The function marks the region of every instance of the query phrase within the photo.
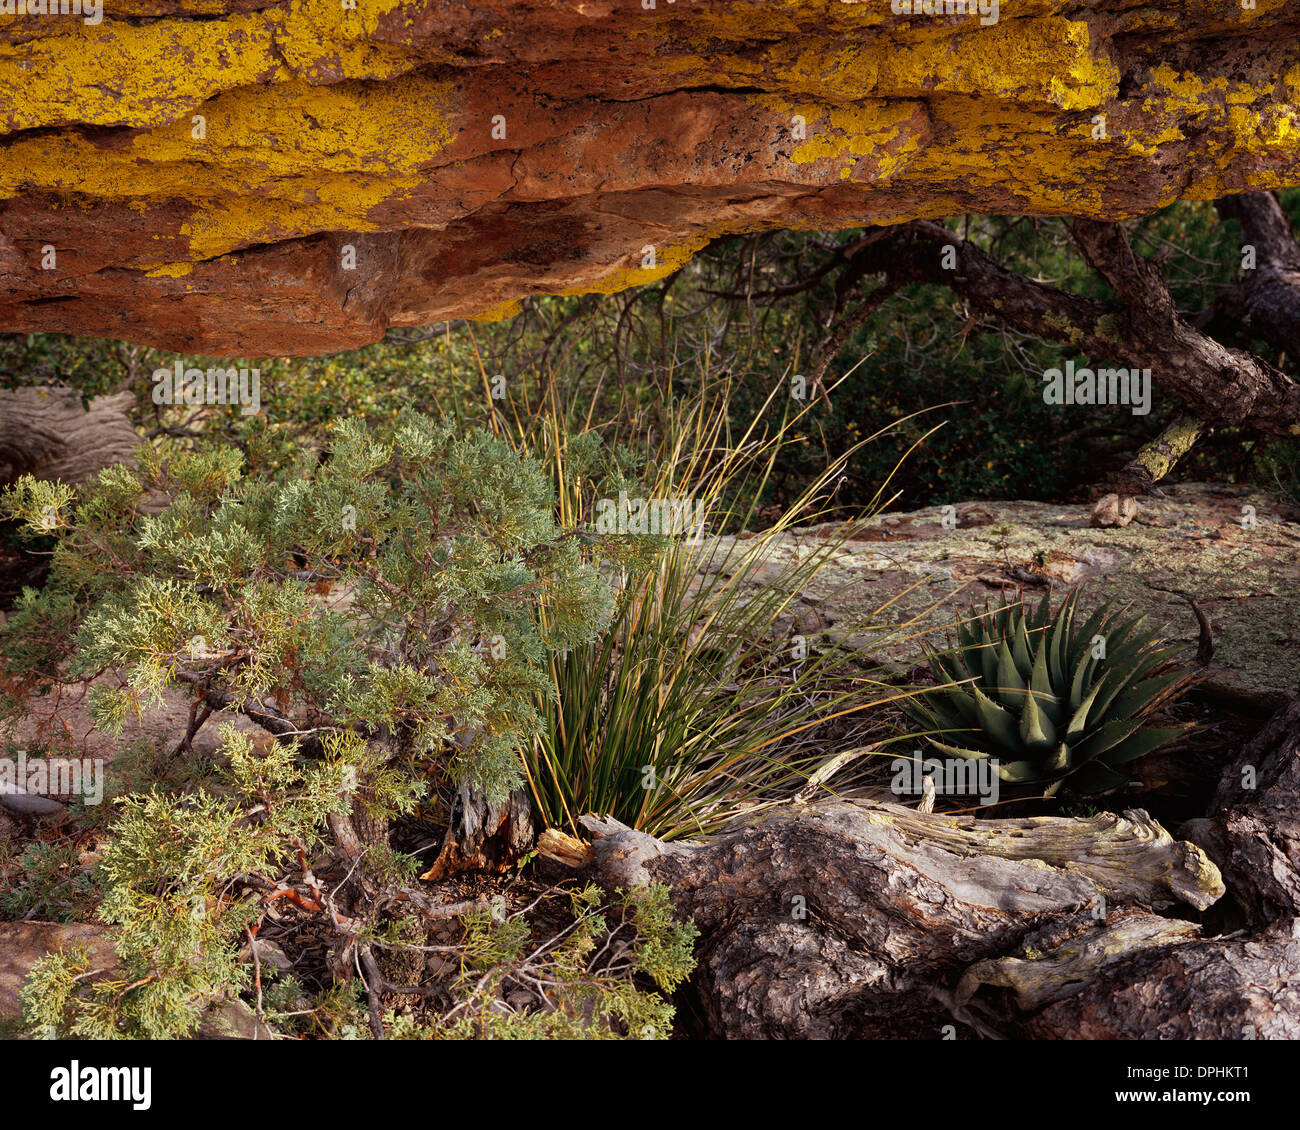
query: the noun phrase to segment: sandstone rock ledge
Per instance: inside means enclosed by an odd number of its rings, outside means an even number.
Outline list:
[[[1158,0],[1142,4],[1099,4],[1092,0],[1006,0],[989,27],[976,16],[895,14],[888,0],[682,0],[648,9],[632,0],[364,0],[353,9],[328,0],[107,0],[103,22],[0,15],[0,330],[83,333],[214,355],[315,354],[372,343],[389,327],[508,314],[528,294],[610,292],[663,278],[716,236],[775,228],[826,229],[982,212],[1122,219],[1150,213],[1172,201],[1300,185],[1300,4],[1295,0]]]

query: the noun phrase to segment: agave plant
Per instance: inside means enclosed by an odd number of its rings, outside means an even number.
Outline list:
[[[1066,782],[1078,793],[1098,793],[1128,783],[1118,768],[1161,747],[1187,728],[1144,726],[1153,709],[1184,689],[1191,676],[1170,663],[1178,649],[1162,647],[1143,616],[1124,623],[1108,603],[1076,626],[1078,590],[1073,591],[1053,617],[1049,592],[1035,609],[1028,608],[1021,598],[956,624],[957,644],[946,651],[926,650],[938,686],[918,693],[904,705],[913,719],[926,727],[927,741],[944,754],[968,759],[991,758],[1002,781],[1046,786],[1044,795],[1052,795]]]

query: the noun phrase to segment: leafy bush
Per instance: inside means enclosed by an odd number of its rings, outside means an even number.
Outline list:
[[[536,945],[525,920],[519,914],[500,921],[485,910],[465,919],[464,968],[456,991],[459,999],[437,1026],[421,1029],[408,1023],[395,1026],[394,1034],[443,1039],[666,1039],[672,1032],[673,1008],[663,997],[638,986],[642,979],[666,993],[682,985],[694,966],[692,951],[698,932],[692,924],[675,922],[667,888],[657,884],[608,898],[593,884],[570,892],[572,923],[553,937]]]
[[[47,921],[71,922],[87,914],[100,894],[96,876],[81,866],[76,841],[58,843],[34,842],[25,849],[16,861],[21,873],[20,879],[0,891],[0,915],[17,920],[28,918]]]
[[[359,733],[370,739],[382,765],[406,770],[412,788],[433,771],[502,796],[518,779],[518,744],[535,720],[534,696],[545,689],[539,672],[546,650],[590,637],[609,608],[608,586],[583,558],[582,543],[556,526],[552,488],[536,465],[484,432],[458,436],[449,425],[411,417],[391,442],[376,441],[354,420],[338,426],[328,458],[283,482],[243,477],[240,453],[215,447],[169,459],[145,450],[140,475],[120,466],[108,469],[74,501],[65,487],[24,478],[4,496],[9,509],[39,535],[53,522],[62,536],[45,589],[27,590],[0,638],[12,673],[52,671],[69,654],[72,678],[110,677],[92,690],[97,721],[112,730],[168,685],[198,687],[207,704],[242,710],[277,734]],[[153,514],[144,506],[151,491],[169,496],[165,509]],[[544,629],[536,612],[543,599],[548,610]]]
[[[319,764],[300,768],[289,745],[258,751],[247,737],[228,729],[224,737],[231,768],[225,796],[203,791],[187,796],[168,796],[158,792],[124,798],[99,868],[106,891],[98,916],[115,927],[120,968],[112,974],[92,977],[86,953],[72,950],[47,956],[38,962],[23,992],[26,1020],[38,1031],[87,1039],[130,1038],[168,1039],[193,1033],[208,1003],[247,987],[250,969],[237,956],[246,932],[264,913],[256,887],[245,883],[237,895],[229,893],[236,876],[274,876],[293,849],[315,852],[321,843],[318,827],[328,814],[347,812],[364,747],[354,738],[332,740],[330,755]],[[273,820],[260,814],[274,804]]]
[[[317,858],[329,845],[320,832],[328,815],[348,812],[366,755],[364,743],[352,736],[330,739],[326,759],[304,765],[287,744],[260,751],[246,736],[227,728],[222,749],[229,769],[219,788],[173,797],[156,792],[124,799],[99,871],[106,890],[99,917],[115,927],[119,962],[113,970],[93,969],[84,947],[49,955],[37,963],[22,994],[27,1028],[39,1035],[84,1038],[174,1038],[194,1033],[208,1005],[241,994],[256,995],[257,1015],[281,1033],[367,1039],[372,1030],[356,984],[340,983],[314,994],[292,976],[278,978],[248,961],[248,948],[272,904],[282,897],[303,901],[281,878],[293,858]],[[694,926],[675,921],[664,887],[646,888],[607,900],[595,887],[571,891],[571,924],[538,941],[522,909],[506,916],[484,902],[462,913],[462,939],[441,947],[460,969],[446,991],[454,998],[449,1007],[420,1014],[389,1012],[384,1034],[399,1038],[668,1038],[674,1009],[660,994],[677,988],[693,968]],[[364,941],[377,950],[425,949],[417,922],[404,918],[363,924]],[[337,916],[333,898],[319,884],[312,895]],[[413,861],[395,858],[395,875],[409,877]]]

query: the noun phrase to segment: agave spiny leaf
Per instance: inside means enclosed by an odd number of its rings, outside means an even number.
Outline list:
[[[1106,722],[1082,741],[1072,747],[1072,762],[1077,766],[1107,753],[1140,729],[1141,719],[1117,718]]]
[[[1045,592],[1040,603],[1030,619],[1030,628],[1034,631],[1042,631],[1048,624],[1051,612],[1051,593],[1049,587]]]
[[[954,683],[963,683],[968,682],[974,678],[974,672],[967,667],[963,654],[956,650],[937,653],[941,663]]]
[[[1137,710],[1137,704],[1127,709],[1120,709],[1117,704],[1120,697],[1151,674],[1166,665],[1171,657],[1177,653],[1177,649],[1158,649],[1148,653],[1137,661],[1128,661],[1122,666],[1112,666],[1105,677],[1106,691],[1097,699],[1096,708],[1099,713],[1107,713],[1114,707],[1117,714],[1131,714]]]
[[[997,671],[998,659],[997,648],[991,640],[985,640],[979,646],[979,657],[983,679],[983,688],[993,694],[997,685]]]
[[[997,681],[996,688],[997,696],[1005,706],[1018,710],[1023,704],[1027,687],[1027,681],[1021,674],[1013,657],[1012,651],[1004,638],[998,650]]]
[[[1017,618],[1015,630],[1012,640],[1012,652],[1018,672],[1027,684],[1032,672],[1032,653],[1024,617],[1022,615]]]
[[[1019,728],[1019,735],[1027,750],[1037,753],[1057,745],[1056,729],[1046,714],[1038,705],[1034,696],[1030,695],[1026,697]]]
[[[1035,702],[1036,706],[1045,712],[1053,724],[1059,722],[1061,717],[1060,704],[1051,682],[1048,666],[1047,654],[1049,650],[1050,641],[1045,634],[1041,639],[1035,659],[1029,686],[1030,696]]]
[[[996,635],[1000,638],[1006,639],[1014,627],[1014,610],[1009,604],[1005,604],[994,612],[996,624]]]
[[[1104,689],[1105,679],[1094,684],[1088,691],[1073,712],[1070,724],[1067,728],[1067,736],[1075,741],[1079,740],[1092,729],[1091,718],[1100,716],[1100,712],[1093,714],[1093,708],[1099,694]]]
[[[1052,676],[1054,685],[1063,688],[1069,681],[1068,674],[1070,667],[1070,648],[1073,637],[1074,616],[1077,608],[1078,589],[1071,592],[1053,624]]]
[[[1142,627],[1149,621],[1149,617],[1142,615],[1121,625],[1106,635],[1106,648],[1108,653],[1118,650],[1137,633],[1137,636],[1140,640]]]
[[[1112,767],[1143,756],[1185,732],[1186,727],[1154,728],[1143,725],[1153,710],[1191,681],[1185,672],[1169,665],[1179,649],[1160,647],[1145,615],[1128,618],[1107,601],[1078,623],[1079,591],[1076,587],[1052,615],[1050,592],[1029,607],[1023,597],[956,621],[956,648],[930,657],[938,685],[925,695],[925,706],[910,711],[938,733],[962,733],[954,744],[928,738],[935,748],[962,757],[987,756],[998,762],[1000,778],[1009,782],[1042,784],[1050,796],[1067,780],[1075,791],[1093,791],[1125,782]],[[1093,643],[1100,635],[1104,649]]]
[[[998,762],[997,773],[1000,779],[1009,783],[1032,783],[1042,779],[1042,770],[1039,762],[1028,760],[1020,760],[1007,763]]]
[[[1078,710],[1088,690],[1091,686],[1093,675],[1097,662],[1095,658],[1090,655],[1077,663],[1068,699],[1068,709],[1073,712]]]
[[[968,696],[955,691],[938,690],[925,693],[922,698],[943,731],[956,731],[970,729],[978,729],[980,725],[980,717],[973,700]]]
[[[931,746],[937,750],[965,760],[979,760],[986,759],[990,756],[987,751],[973,749],[956,746],[934,739],[930,739]]]
[[[1114,712],[1121,716],[1143,712],[1151,705],[1160,699],[1166,691],[1189,678],[1186,673],[1178,670],[1174,670],[1153,677],[1130,687],[1114,701]]]
[[[1020,750],[1020,745],[1016,717],[976,688],[973,695],[982,726],[1002,748]]]
[[[1172,727],[1148,727],[1135,732],[1111,749],[1104,758],[1104,763],[1109,766],[1123,764],[1141,757],[1161,747],[1186,732],[1187,726],[1174,726]]]
[[[1103,634],[1101,630],[1108,620],[1111,610],[1111,603],[1107,602],[1097,608],[1078,630],[1070,641],[1068,658],[1070,666],[1078,664],[1084,656],[1091,652],[1093,639],[1099,634]]]

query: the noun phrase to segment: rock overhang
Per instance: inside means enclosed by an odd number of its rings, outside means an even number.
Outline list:
[[[681,0],[646,10],[638,0],[421,0],[295,0],[270,4],[239,0],[120,0],[93,26],[73,16],[0,15],[0,322],[8,330],[85,333],[212,355],[312,354],[369,344],[390,326],[509,314],[526,295],[619,290],[665,277],[718,235],[782,228],[838,228],[972,212],[1127,219],[1177,201],[1300,184],[1300,0],[1257,0],[1254,8],[1197,0],[1108,9],[1078,0],[1003,0],[995,24],[970,15],[896,14],[889,0]]]

